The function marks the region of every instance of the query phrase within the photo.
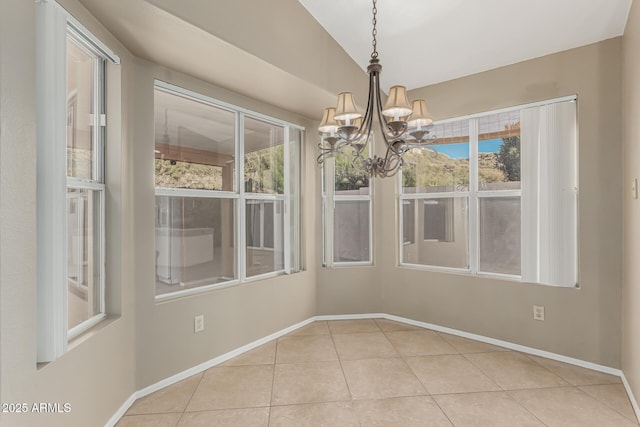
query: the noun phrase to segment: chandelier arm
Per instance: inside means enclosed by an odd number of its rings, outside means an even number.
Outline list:
[[[358,152],[357,156],[353,157],[350,161],[351,166],[358,172],[360,173],[364,172],[365,173],[367,172],[367,168],[365,158]],[[360,162],[356,163],[357,159]]]
[[[316,160],[319,165],[322,165],[326,159],[327,158],[331,156],[335,151],[335,147],[324,147],[322,146],[322,142],[321,142],[317,144],[320,151],[320,153]]]
[[[384,172],[385,176],[391,176],[395,174],[402,166],[404,162],[402,156],[392,151],[391,153],[387,152],[387,158],[385,158],[385,165]]]
[[[367,104],[362,124],[359,130],[357,135],[357,139],[361,139],[366,133],[366,138],[365,145],[368,145],[370,136],[370,132],[372,123],[372,106],[375,101],[373,95],[372,97],[374,84],[373,71],[369,74],[369,90]]]
[[[381,110],[382,102],[381,104],[380,88],[379,77],[380,76],[376,75],[375,93],[376,101],[376,111],[381,129],[383,138],[385,143],[387,147],[391,147],[385,127],[386,125],[386,120],[385,120]]]

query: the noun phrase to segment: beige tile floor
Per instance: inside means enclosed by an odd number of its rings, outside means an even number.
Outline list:
[[[145,426],[173,427],[216,426],[385,426],[564,426],[638,426],[631,405],[619,378],[598,372],[388,320],[367,319],[315,322],[213,368],[137,400],[119,422],[118,427]]]

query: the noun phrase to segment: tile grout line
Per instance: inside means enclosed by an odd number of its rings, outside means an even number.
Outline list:
[[[516,389],[512,389],[504,390],[507,394],[522,406],[530,412],[530,410],[511,395],[511,392],[528,391],[549,390],[547,389],[569,388],[573,389],[598,402],[602,404],[606,407],[610,409],[621,416],[625,419],[630,420],[626,416],[599,399],[580,389],[579,386],[568,383],[567,385],[561,386],[554,386],[534,388]],[[611,385],[609,384],[599,384],[602,385]],[[536,415],[532,413],[532,415]]]
[[[273,403],[273,396],[275,385],[275,376],[277,364],[278,347],[280,338],[277,338],[274,352],[273,361],[273,369],[271,389],[268,414],[267,423],[268,427],[271,423],[271,415]],[[283,336],[287,336],[288,334]]]
[[[179,425],[180,422],[184,416],[191,401],[196,393],[202,382],[207,371],[205,371],[207,370],[203,371],[197,385],[189,398],[180,418],[177,425]]]
[[[530,414],[544,426],[549,426],[541,419],[522,403],[512,396],[509,392],[505,390],[503,393],[505,393],[507,397],[514,401],[516,404],[523,408],[526,412]],[[532,390],[530,389],[524,389],[527,390]]]
[[[335,351],[336,352],[336,356],[340,365],[341,371],[351,399],[350,401],[352,402],[354,401],[353,394],[351,391],[342,362],[342,358],[341,358],[336,346],[332,331],[328,320],[327,323],[327,327],[329,331],[329,335]],[[358,419],[359,424],[359,416],[355,414]],[[352,408],[353,410],[353,403]]]
[[[463,357],[466,360],[473,366],[477,369],[499,388],[503,391],[506,391],[506,389],[500,385],[497,381],[484,370],[470,359],[465,353],[460,353]]]
[[[638,421],[630,418],[626,415],[603,400],[598,397],[591,394],[586,391],[582,390],[581,387],[600,386],[609,386],[613,385],[622,386],[625,395],[627,399],[627,401],[633,412],[633,409],[631,401],[628,395],[624,389],[624,385],[616,383],[611,383],[609,384],[599,384],[577,385],[575,386],[577,389],[591,397],[621,415],[625,418],[631,421],[637,425]]]
[[[451,425],[455,427],[455,423],[453,422],[449,416],[445,411],[440,405],[439,403],[433,395],[428,396],[431,398],[431,399],[443,414],[451,424]]]
[[[400,358],[403,362],[404,364],[414,376],[418,381],[418,383],[422,386],[425,391],[427,396],[432,397],[431,393],[415,372],[411,367],[406,360],[408,356],[406,356],[400,352],[387,335],[387,332],[383,331],[382,332],[385,337],[390,343],[395,350],[400,356]],[[389,331],[392,332],[394,331]]]

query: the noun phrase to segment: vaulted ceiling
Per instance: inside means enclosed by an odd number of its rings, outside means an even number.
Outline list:
[[[208,0],[79,0],[89,11],[136,56],[170,68],[313,119],[319,119],[323,107],[335,103],[335,93],[346,90],[354,92],[358,99],[366,99],[366,68],[371,50],[371,0]],[[378,0],[378,48],[383,68],[383,89],[392,84],[403,84],[410,89],[463,76],[617,36],[623,33],[631,0],[401,0]]]
[[[411,89],[457,78],[619,36],[623,34],[632,0],[401,0],[377,0],[377,47],[383,67],[382,84],[385,89],[394,84],[401,84]],[[372,0],[298,0],[361,67],[366,70],[372,49]]]

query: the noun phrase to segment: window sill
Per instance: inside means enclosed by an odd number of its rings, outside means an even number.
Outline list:
[[[373,267],[374,263],[370,261],[365,261],[367,262],[345,262],[335,263],[335,262],[330,266],[323,264],[323,267],[329,269],[336,268],[340,268],[367,267]]]
[[[113,316],[105,316],[96,324],[69,340],[67,348],[63,355],[62,355],[57,359],[50,362],[43,362],[37,363],[37,370],[43,369],[64,357],[68,353],[81,345],[85,342],[96,336],[112,324],[120,319],[121,315],[115,315]]]
[[[396,268],[442,273],[454,274],[469,277],[485,278],[490,279],[512,282],[523,284],[527,284],[558,288],[580,289],[579,283],[573,286],[551,285],[553,284],[531,282],[525,281],[519,276],[495,273],[491,273],[483,272],[473,273],[468,269],[464,269],[445,267],[433,266],[405,263],[399,263]]]
[[[207,292],[223,289],[235,286],[287,275],[296,274],[304,271],[304,270],[288,273],[284,270],[279,270],[277,271],[248,277],[243,281],[237,279],[215,284],[205,285],[195,288],[171,292],[155,296],[155,303],[161,303],[170,302],[182,298],[201,294]]]

